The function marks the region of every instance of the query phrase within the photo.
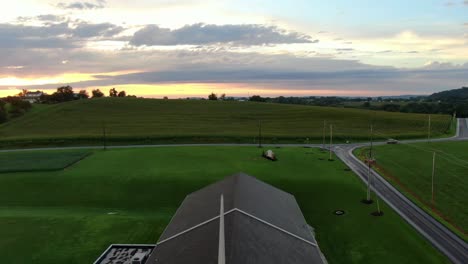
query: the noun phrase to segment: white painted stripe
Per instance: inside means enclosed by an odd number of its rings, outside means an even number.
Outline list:
[[[223,195],[221,195],[220,200],[220,212],[219,231],[219,241],[218,260],[218,264],[225,264],[225,239],[224,220],[224,202]]]
[[[203,222],[188,229],[170,237],[157,243],[157,245],[159,245],[163,243],[173,239],[177,237],[193,230],[209,223],[219,218],[220,217],[219,215]],[[228,211],[223,214],[226,215],[234,211],[236,209],[232,209]]]
[[[312,242],[294,234],[268,222],[252,215],[239,209],[235,208],[235,210],[254,219],[263,223],[278,230],[287,234],[300,240],[313,246],[318,247],[316,243]]]
[[[257,217],[248,213],[237,208],[234,208],[222,214],[225,216],[235,211],[239,212],[254,219],[267,225],[286,234],[304,242],[313,246],[318,247],[317,243],[312,242],[299,236],[292,233],[284,229],[277,226]],[[175,235],[168,238],[157,243],[157,245],[159,245],[191,231],[202,226],[207,224],[221,217],[217,216],[210,219],[192,227]]]

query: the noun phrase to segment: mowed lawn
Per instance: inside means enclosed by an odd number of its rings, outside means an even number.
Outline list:
[[[323,122],[327,121],[325,134],[329,134],[330,124],[333,125],[334,137],[336,141],[368,139],[370,123],[373,119],[376,133],[380,138],[412,138],[426,136],[429,116],[421,114],[409,114],[355,109],[247,102],[195,100],[168,100],[125,98],[102,98],[98,99],[83,100],[40,107],[19,118],[0,125],[0,141],[21,140],[32,143],[42,140],[47,143],[76,142],[90,142],[101,143],[103,136],[103,127],[106,126],[106,135],[110,143],[115,142],[167,143],[176,142],[238,142],[251,143],[256,142],[258,135],[258,124],[260,119],[262,128],[262,136],[269,142],[291,142],[300,143],[321,141],[323,133]],[[451,117],[446,115],[433,115],[432,120],[433,136],[445,136],[450,126]]]
[[[345,165],[339,161],[330,162],[326,160],[327,154],[316,149],[302,148],[282,148],[274,149],[280,161],[272,162],[260,157],[261,150],[253,147],[168,147],[156,148],[100,150],[72,167],[60,172],[16,173],[0,174],[0,259],[5,263],[80,263],[92,263],[110,243],[155,243],[186,195],[226,176],[239,172],[247,173],[295,195],[308,223],[315,228],[320,246],[330,263],[449,263],[446,259],[412,228],[387,206],[383,205],[384,217],[375,217],[370,215],[377,208],[360,203],[365,194],[365,187],[353,173],[345,170]],[[337,216],[332,213],[338,209],[347,211],[345,215]],[[46,156],[50,152],[41,152]]]
[[[60,170],[70,166],[91,154],[91,152],[86,150],[67,150],[63,151],[56,151],[50,152],[45,155],[42,152],[32,151],[0,153],[0,173],[10,172],[41,171],[47,171]]]
[[[377,169],[388,180],[401,191],[432,215],[445,224],[465,240],[467,240],[468,220],[468,206],[467,208],[468,194],[467,190],[468,182],[468,142],[447,142],[439,143],[433,142],[429,143],[406,144],[377,146],[374,153],[378,164]],[[436,153],[436,161],[434,183],[434,204],[432,204],[432,163],[434,150]]]

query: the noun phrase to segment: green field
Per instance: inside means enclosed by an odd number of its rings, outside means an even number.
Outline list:
[[[388,180],[402,192],[414,201],[421,207],[447,226],[464,239],[467,240],[468,220],[468,209],[465,202],[468,201],[468,194],[466,190],[468,183],[467,170],[468,172],[468,142],[451,142],[437,143],[434,142],[430,143],[406,144],[377,146],[374,153],[377,161],[377,165],[376,169]],[[434,204],[432,204],[432,163],[434,150],[436,153],[436,161],[434,183]],[[365,149],[358,150],[362,159]]]
[[[11,172],[43,171],[47,171],[60,170],[70,166],[84,158],[92,152],[84,150],[67,150],[65,151],[56,151],[48,153],[48,156],[36,151],[18,152],[0,153],[0,173]]]
[[[260,157],[260,149],[251,147],[167,147],[159,148],[126,149],[99,151],[66,170],[50,172],[8,173],[0,175],[0,258],[3,263],[48,263],[92,263],[110,243],[154,243],[157,239],[186,195],[210,183],[237,172],[245,172],[295,195],[307,222],[315,228],[320,246],[330,263],[449,263],[446,259],[411,227],[387,206],[383,205],[384,216],[376,217],[369,215],[377,208],[360,203],[365,193],[365,187],[353,173],[345,170],[345,165],[339,161],[330,162],[326,160],[327,154],[316,149],[302,148],[286,148],[274,149],[279,158],[279,162],[272,162]],[[337,216],[332,213],[337,209],[346,210],[345,216]],[[38,152],[49,156],[51,152]]]
[[[323,131],[323,121],[327,121],[326,132],[328,136],[329,125],[333,124],[335,142],[368,140],[369,124],[373,120],[377,137],[385,138],[414,138],[427,136],[427,115],[395,113],[352,109],[263,103],[224,101],[168,100],[126,98],[103,98],[101,99],[82,100],[52,105],[36,107],[30,112],[21,117],[0,125],[0,146],[17,145],[102,144],[104,125],[109,144],[119,144],[136,143],[141,144],[158,143],[231,142],[256,143],[258,135],[258,120],[261,120],[264,142],[277,143],[287,142],[294,143],[321,142]],[[451,116],[434,115],[432,119],[433,136],[447,136],[450,132]]]

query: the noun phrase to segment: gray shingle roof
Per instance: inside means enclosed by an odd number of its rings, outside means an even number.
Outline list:
[[[219,215],[220,195],[224,197],[225,227],[225,248],[226,264],[258,264],[262,263],[275,264],[303,264],[324,263],[320,251],[295,199],[292,195],[245,174],[240,173],[208,186],[187,196],[160,238],[155,249],[146,263],[151,264],[168,264],[191,263],[214,264],[218,263],[219,223]]]

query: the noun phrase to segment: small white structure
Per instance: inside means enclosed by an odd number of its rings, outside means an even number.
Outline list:
[[[268,150],[263,152],[263,157],[264,157],[270,160],[274,161],[278,160],[276,158],[276,156],[272,150]]]
[[[39,102],[41,97],[44,93],[40,91],[35,91],[37,92],[28,92],[25,94],[24,95],[22,99],[31,103],[35,103]]]

